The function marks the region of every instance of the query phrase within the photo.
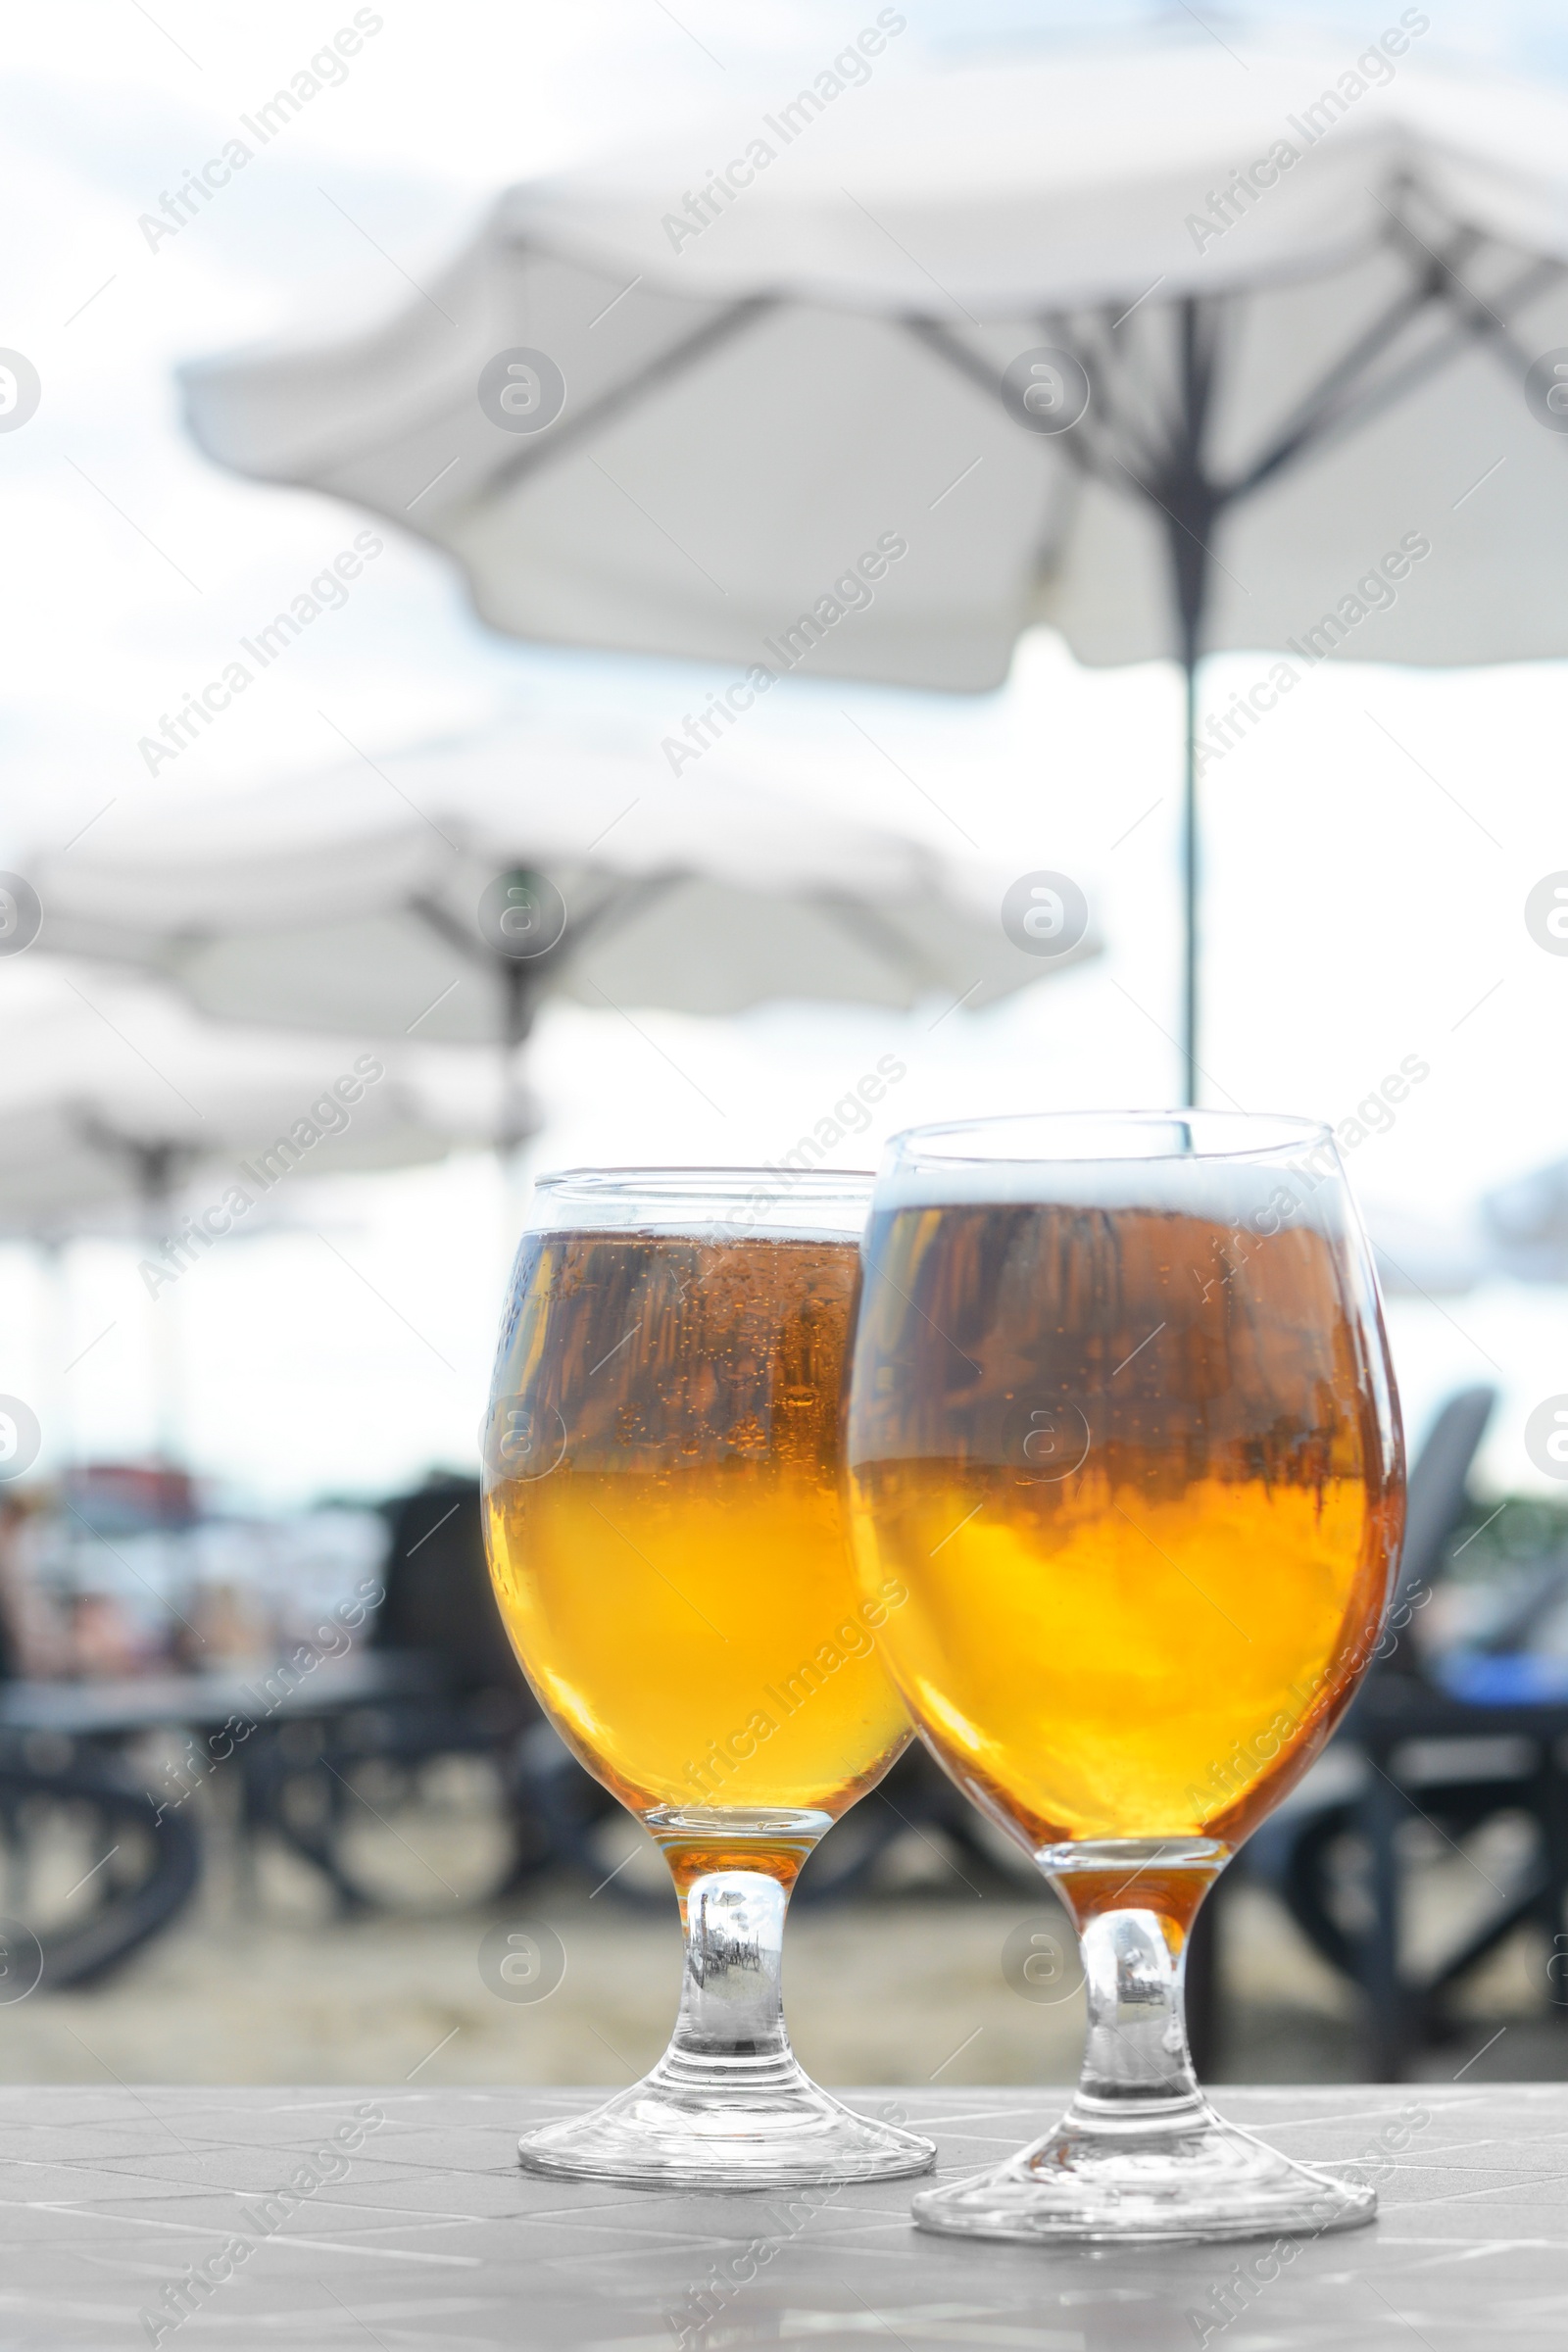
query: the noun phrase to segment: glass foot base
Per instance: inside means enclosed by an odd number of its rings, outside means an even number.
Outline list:
[[[763,2081],[691,2082],[662,2061],[649,2076],[587,2115],[564,2119],[524,2135],[517,2147],[524,2168],[555,2177],[613,2180],[635,2185],[725,2190],[800,2186],[914,2175],[929,2170],[936,2154],[931,2141],[854,2112],[813,2083],[797,2065],[767,2068]]]
[[[1054,2132],[993,2171],[948,2186],[923,2190],[913,2200],[914,2221],[924,2230],[1018,2240],[1147,2242],[1315,2234],[1368,2224],[1378,2211],[1375,2190],[1295,2163],[1223,2120],[1199,2099],[1176,2129],[1164,2121],[1155,2129],[1087,2118],[1072,2108]]]

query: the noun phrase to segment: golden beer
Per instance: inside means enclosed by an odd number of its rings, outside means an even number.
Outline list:
[[[895,1577],[863,1596],[858,1590],[841,1502],[840,1393],[870,1179],[821,1170],[575,1169],[540,1177],[506,1310],[485,1441],[488,1553],[502,1615],[538,1696],[577,1757],[647,1824],[670,1870],[687,1944],[679,2012],[667,2050],[648,2075],[592,2112],[556,2119],[518,2143],[522,2163],[551,2177],[726,2189],[898,2177],[929,2168],[930,2141],[844,2106],[804,2075],[789,2046],[781,2000],[782,1939],[790,1888],[812,1846],[907,1741],[911,1730],[878,1656],[877,1634],[906,1595]]]
[[[783,1808],[837,1816],[877,1779],[909,1737],[908,1721],[878,1655],[876,1633],[906,1596],[895,1571],[859,1590],[847,1539],[840,1488],[840,1389],[859,1251],[854,1239],[760,1236],[711,1240],[655,1233],[542,1231],[525,1239],[497,1383],[489,1445],[488,1541],[496,1592],[513,1643],[544,1707],[580,1759],[634,1812]]]
[[[1285,1194],[1271,1213],[1234,1220],[1151,1207],[986,1200],[893,1206],[873,1219],[855,1357],[849,1445],[854,1537],[868,1592],[895,1576],[909,1592],[883,1642],[911,1711],[965,1790],[1037,1848],[1064,1840],[1245,1836],[1320,1749],[1375,1642],[1401,1527],[1401,1494],[1382,1366],[1368,1363],[1365,1301],[1349,1295],[1344,1251]]]

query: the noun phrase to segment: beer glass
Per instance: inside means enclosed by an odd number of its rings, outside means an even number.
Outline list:
[[[569,1171],[540,1179],[506,1309],[485,1441],[487,1544],[497,1598],[514,1644],[546,1712],[574,1754],[648,1827],[672,1871],[687,1941],[680,2011],[669,2049],[648,2077],[588,2116],[550,2124],[519,2143],[524,2165],[548,2174],[726,2188],[872,2178],[926,2170],[931,2143],[849,2110],[810,2082],[792,2055],[780,2006],[780,1948],[787,1898],[805,1859],[834,1821],[880,1779],[912,1733],[880,1658],[881,1630],[906,1595],[896,1576],[858,1591],[842,1513],[840,1409],[844,1359],[871,1177],[811,1171]]]
[[[1200,1900],[1233,1851],[1319,1754],[1373,1651],[1396,1565],[1403,1507],[1401,1432],[1370,1255],[1328,1130],[1284,1118],[1174,1111],[1004,1118],[912,1131],[890,1145],[874,1201],[853,1354],[847,1446],[852,1532],[867,1592],[895,1577],[909,1592],[878,1639],[910,1713],[953,1779],[1032,1854],[1072,1916],[1080,1937],[1090,2018],[1082,2082],[1060,2124],[995,2173],[919,2193],[914,2216],[925,2229],[1011,2238],[1130,2240],[1315,2231],[1370,2220],[1375,2194],[1293,2164],[1215,2116],[1192,2074],[1182,2010],[1183,1948]]]

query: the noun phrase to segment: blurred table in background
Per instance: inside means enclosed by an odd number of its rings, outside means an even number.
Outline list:
[[[0,1733],[52,1733],[71,1740],[111,1739],[168,1727],[220,1730],[231,1723],[252,1729],[269,1720],[321,1715],[433,1690],[440,1680],[434,1664],[418,1653],[360,1652],[302,1671],[283,1660],[250,1670],[0,1685]]]
[[[1223,2111],[1296,2155],[1378,2180],[1383,2216],[1371,2229],[1301,2244],[1288,2266],[1269,2260],[1266,2243],[1054,2251],[925,2236],[908,2224],[909,2181],[721,2198],[542,2181],[522,2175],[514,2158],[516,2131],[603,2094],[514,2089],[140,2089],[106,2081],[103,2086],[0,2092],[0,2153],[9,2211],[4,2340],[46,2351],[174,2340],[180,2295],[200,2334],[243,2352],[288,2339],[318,2348],[395,2344],[405,2352],[691,2352],[803,2341],[822,2352],[866,2352],[873,2343],[1018,2352],[1172,2352],[1200,2343],[1359,2352],[1388,2345],[1557,2352],[1568,2337],[1568,2085],[1226,2090]],[[1061,2091],[956,2089],[845,2094],[935,2134],[944,2177],[989,2164],[1043,2128],[1061,2107]],[[229,2275],[202,2292],[191,2273],[227,2265]],[[1274,2274],[1236,2286],[1238,2268]]]

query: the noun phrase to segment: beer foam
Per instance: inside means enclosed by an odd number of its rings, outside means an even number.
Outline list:
[[[570,1170],[539,1179],[527,1219],[527,1231],[614,1232],[719,1244],[755,1239],[817,1243],[860,1241],[869,1211],[873,1177],[865,1170],[793,1172],[763,1166],[752,1169]]]
[[[861,1244],[864,1231],[864,1221],[823,1222],[813,1226],[803,1223],[775,1223],[761,1217],[730,1216],[713,1220],[634,1217],[573,1212],[544,1218],[527,1229],[530,1234],[546,1233],[569,1236],[592,1231],[639,1239],[684,1240],[717,1247],[755,1241],[823,1244]]]
[[[877,1186],[876,1212],[914,1208],[997,1205],[1080,1208],[1106,1212],[1171,1213],[1266,1235],[1285,1227],[1310,1227],[1333,1239],[1354,1221],[1338,1154],[1320,1144],[1314,1149],[1276,1150],[1244,1159],[1215,1155],[1038,1159],[913,1158],[894,1151]]]

